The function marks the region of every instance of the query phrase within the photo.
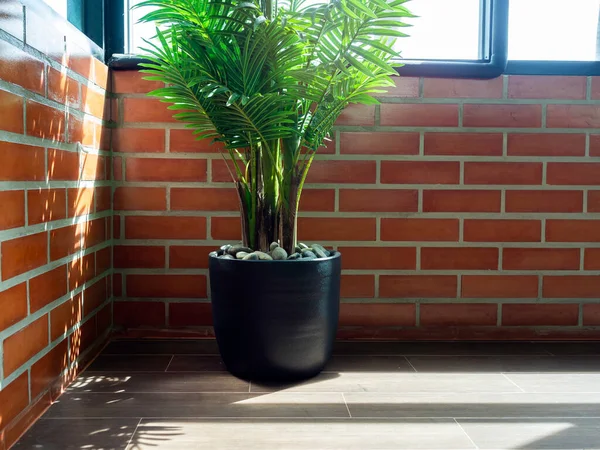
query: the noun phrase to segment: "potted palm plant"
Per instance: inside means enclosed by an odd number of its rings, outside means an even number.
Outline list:
[[[320,372],[328,360],[337,328],[340,294],[341,255],[316,244],[308,246],[297,242],[296,229],[298,206],[307,174],[317,151],[326,142],[339,115],[350,103],[377,104],[373,95],[394,84],[390,76],[397,73],[389,63],[397,55],[393,45],[406,18],[411,16],[401,0],[279,0],[224,0],[144,0],[137,6],[152,8],[141,21],[155,23],[158,31],[145,50],[149,63],[142,64],[146,79],[164,82],[166,86],[149,93],[170,104],[175,118],[187,124],[199,138],[223,143],[240,201],[242,244],[227,245],[209,255],[211,297],[216,338],[226,367],[235,375],[248,379],[273,380],[308,378]]]

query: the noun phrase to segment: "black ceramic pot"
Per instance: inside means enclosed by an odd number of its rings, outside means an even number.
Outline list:
[[[243,261],[209,257],[211,296],[214,329],[222,358],[228,370],[234,375],[243,379],[259,381],[289,381],[310,378],[320,373],[329,359],[336,333],[339,314],[341,267],[341,254],[337,253],[329,258],[295,261]]]

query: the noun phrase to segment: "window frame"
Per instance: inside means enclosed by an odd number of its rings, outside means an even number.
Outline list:
[[[509,0],[480,0],[480,36],[479,40],[480,60],[395,60],[402,65],[396,68],[399,75],[413,77],[450,78],[491,79],[503,75],[563,75],[600,76],[600,61],[548,61],[526,60],[508,60],[509,14]],[[144,58],[134,54],[125,54],[126,39],[130,34],[127,29],[128,23],[125,7],[127,0],[105,0],[104,15],[105,21],[104,34],[104,46],[107,61],[113,70],[138,70],[138,63],[147,62]],[[103,0],[79,0],[86,2],[102,2]]]

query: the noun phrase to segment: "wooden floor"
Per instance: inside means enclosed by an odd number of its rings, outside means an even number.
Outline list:
[[[103,353],[14,448],[19,449],[105,449],[150,450],[226,449],[247,450],[281,449],[285,450],[458,449],[600,449],[600,343],[546,344],[525,343],[505,344],[417,343],[339,343],[327,371],[306,383],[286,386],[263,386],[238,380],[225,372],[212,341],[118,341],[110,344]]]

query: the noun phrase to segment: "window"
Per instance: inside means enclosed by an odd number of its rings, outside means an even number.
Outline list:
[[[505,73],[544,74],[600,75],[600,0],[510,0],[421,0],[408,2],[407,6],[417,17],[406,21],[413,26],[405,30],[410,37],[400,39],[397,43],[403,65],[399,70],[401,74],[417,76],[434,76],[490,78]],[[130,9],[141,0],[115,0],[115,4],[124,1],[126,10],[126,48],[128,53],[136,54],[143,45],[143,39],[152,37],[154,32],[153,24],[138,24],[138,19],[147,11]]]
[[[600,0],[575,0],[568,2],[560,0],[513,0],[510,4],[509,13],[510,23],[508,39],[508,61],[506,73],[511,74],[586,75],[600,75],[600,31],[599,27],[600,11]]]
[[[507,1],[501,0],[494,14],[492,6],[496,0],[460,0],[460,7],[454,2],[446,0],[420,0],[406,4],[412,13],[420,17],[406,20],[412,26],[405,29],[409,37],[398,40],[398,50],[401,51],[402,72],[406,74],[431,75],[435,76],[455,74],[459,67],[459,76],[471,77],[476,76],[492,77],[499,75],[504,67],[505,59],[501,57],[504,53],[495,48],[491,33],[494,28],[502,29],[502,19],[506,14]],[[156,31],[153,25],[137,23],[139,19],[147,12],[142,9],[130,9],[141,0],[125,0],[126,15],[126,28],[125,39],[127,52],[131,54],[139,53],[144,44],[144,40],[152,37]],[[499,39],[496,45],[502,43]]]
[[[578,0],[567,2],[560,0],[522,0],[511,2],[509,9],[509,37],[508,56],[509,60],[583,61],[598,61],[598,23],[600,8],[600,2],[596,0]]]

